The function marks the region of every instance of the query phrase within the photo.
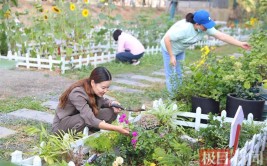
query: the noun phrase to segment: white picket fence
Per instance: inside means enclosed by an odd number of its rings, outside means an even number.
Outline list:
[[[253,160],[257,162],[257,164],[263,165],[263,152],[265,149],[266,140],[267,134],[267,128],[265,128],[262,132],[253,136],[252,140],[248,140],[245,144],[243,148],[239,149],[236,150],[235,154],[231,159],[231,166],[246,166],[244,165],[250,166]],[[173,122],[177,125],[182,126],[186,126],[195,128],[195,130],[199,130],[200,128],[204,128],[208,126],[205,124],[200,123],[202,119],[208,120],[208,115],[204,114],[201,114],[201,109],[199,106],[196,111],[196,113],[186,112],[180,112],[174,115],[173,120]],[[231,123],[233,120],[233,118],[226,117],[227,114],[225,110],[221,112],[221,116],[218,116],[214,118],[222,122],[227,122]],[[255,123],[253,124],[262,123],[267,123],[265,122],[253,121],[253,114],[249,113],[247,120],[242,121],[245,123]],[[178,117],[184,117],[185,119],[190,118],[195,118],[195,122],[181,120],[177,120]]]
[[[245,144],[243,148],[239,149],[237,149],[234,155],[231,159],[231,166],[250,166],[253,160],[257,162],[257,164],[263,165],[263,151],[265,150],[267,137],[267,127],[265,127],[262,131],[262,132],[257,134],[253,136],[252,140],[248,140]],[[188,112],[179,112],[174,114],[172,120],[173,123],[180,126],[183,126],[195,128],[195,130],[200,130],[198,129],[203,128],[207,127],[207,124],[203,124],[202,125],[201,120],[207,120],[209,119],[207,114],[201,114],[201,109],[199,106],[196,111],[196,113]],[[224,109],[221,113],[221,116],[219,116],[213,117],[216,119],[224,123],[230,123],[232,122],[234,118],[227,117],[227,113]],[[263,121],[253,121],[253,115],[254,114],[250,113],[247,119],[243,121],[244,123],[265,124],[267,123],[267,121],[261,122]],[[153,103],[153,107],[158,108],[164,104],[160,98],[159,100],[155,100]],[[177,105],[173,105],[173,110],[177,110]],[[190,121],[188,118],[194,118],[195,122]],[[184,120],[177,120],[180,119],[188,119],[188,121]],[[238,109],[243,109],[240,105]]]
[[[116,45],[110,46],[101,44],[97,45],[91,45],[90,48],[81,48],[73,47],[73,52],[70,58],[66,59],[66,51],[62,47],[60,50],[63,55],[58,59],[58,55],[51,55],[43,57],[44,55],[37,54],[35,58],[30,55],[30,50],[39,49],[34,47],[36,46],[29,47],[27,53],[23,55],[19,52],[14,52],[8,51],[8,56],[0,56],[0,59],[16,60],[16,67],[26,67],[27,69],[31,68],[44,69],[48,69],[51,71],[56,68],[60,69],[62,74],[64,74],[66,70],[77,68],[81,68],[84,66],[93,65],[94,67],[99,64],[107,63],[115,59],[115,54],[106,51],[111,47],[115,49]],[[201,41],[188,49],[193,49],[197,46],[206,46],[204,45],[212,46],[225,44],[218,40],[208,40],[206,41]],[[161,51],[159,46],[146,47],[145,55],[149,54],[151,55],[159,53]],[[101,52],[101,55],[98,54]]]
[[[48,69],[52,72],[53,68],[58,67],[60,68],[62,74],[64,74],[66,70],[68,70],[76,68],[82,68],[82,66],[85,66],[92,65],[95,67],[96,65],[106,63],[111,61],[115,59],[115,54],[111,54],[110,52],[102,52],[99,56],[96,52],[92,57],[89,53],[84,57],[80,55],[76,60],[73,55],[70,59],[66,59],[66,57],[65,56],[61,56],[60,60],[57,60],[53,58],[54,56],[49,55],[48,58],[42,58],[38,53],[36,58],[32,58],[29,53],[26,53],[25,56],[21,56],[17,53],[12,54],[12,53],[13,52],[9,51],[7,56],[0,56],[0,60],[1,59],[15,60],[17,63],[16,62],[16,67],[21,67],[19,66],[26,67],[27,69],[31,68],[44,69]],[[159,46],[154,47],[153,45],[152,47],[150,47],[146,48],[146,54],[154,54],[159,52],[160,50]]]

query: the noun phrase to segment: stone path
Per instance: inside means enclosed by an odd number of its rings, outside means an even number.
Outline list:
[[[144,88],[148,88],[152,86],[154,82],[155,83],[160,83],[165,84],[164,74],[164,70],[162,69],[163,70],[156,71],[151,74],[154,76],[136,75],[131,73],[125,74],[115,75],[113,79],[113,84],[110,88],[110,91],[116,92],[129,93],[144,93]],[[52,124],[54,114],[45,112],[38,111],[38,110],[21,109],[8,113],[4,116],[13,117],[17,119],[24,119],[38,121],[46,123]],[[3,138],[8,137],[16,133],[16,131],[3,127],[0,126],[0,138]],[[57,99],[52,99],[41,104],[51,110],[55,110],[58,104],[58,103]],[[105,97],[113,100],[115,99],[111,96],[105,95]]]

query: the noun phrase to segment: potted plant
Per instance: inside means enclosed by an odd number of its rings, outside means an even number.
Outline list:
[[[226,109],[228,118],[229,117],[234,117],[239,105],[241,105],[246,119],[249,113],[253,113],[253,116],[254,120],[261,121],[262,119],[262,115],[264,108],[265,101],[264,100],[259,94],[259,90],[255,88],[246,89],[241,85],[237,85],[235,93],[228,94],[227,96]]]
[[[234,64],[235,68],[233,68],[232,72],[229,72],[227,76],[229,81],[232,85],[232,91],[227,97],[226,108],[227,114],[233,117],[239,105],[241,105],[245,114],[245,118],[249,113],[253,113],[255,120],[261,120],[262,114],[264,107],[264,99],[260,97],[259,93],[259,89],[257,89],[257,84],[262,82],[262,80],[266,78],[267,72],[267,54],[265,50],[267,46],[266,42],[267,40],[266,31],[256,31],[258,32],[252,35],[250,41],[252,48],[250,52],[244,52],[244,56],[239,58]]]
[[[210,48],[206,46],[201,49],[202,53],[201,59],[194,64],[190,65],[191,74],[187,74],[183,79],[183,83],[178,87],[176,95],[176,100],[184,100],[192,105],[191,111],[195,112],[197,107],[201,107],[202,113],[207,114],[210,112],[214,114],[220,114],[220,102],[223,102],[226,95],[229,91],[229,86],[225,85],[225,83],[222,79],[224,72],[221,68],[221,63],[218,61],[222,60],[216,56],[213,52],[214,48]]]

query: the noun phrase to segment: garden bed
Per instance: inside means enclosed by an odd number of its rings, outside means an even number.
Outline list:
[[[212,120],[207,115],[203,115],[200,108],[197,109],[196,113],[182,112],[176,111],[180,109],[175,104],[165,105],[160,100],[154,102],[154,108],[151,110],[138,115],[137,117],[131,117],[127,118],[127,115],[121,115],[118,122],[131,128],[131,136],[126,136],[113,132],[98,132],[88,136],[86,129],[84,132],[85,136],[70,144],[73,152],[78,152],[81,147],[83,147],[83,153],[89,152],[89,156],[83,156],[83,162],[88,162],[88,158],[94,156],[95,160],[90,159],[91,164],[99,165],[100,164],[109,165],[116,162],[116,158],[121,157],[123,158],[123,165],[140,165],[153,164],[160,165],[178,163],[190,165],[198,165],[199,161],[199,154],[198,149],[228,149],[232,154],[233,148],[228,148],[228,142],[224,140],[230,137],[229,135],[224,138],[215,138],[218,142],[222,140],[222,145],[215,145],[218,147],[211,147],[209,142],[215,143],[213,140],[208,140],[209,137],[201,136],[201,134],[205,134],[207,136],[213,132],[221,132],[221,133],[217,133],[217,136],[223,136],[221,131],[220,128],[226,131],[229,123],[234,119],[226,117],[226,112],[223,112],[221,116],[211,117],[214,121],[209,124],[200,124],[201,119]],[[253,161],[262,162],[261,155],[265,149],[265,145],[267,133],[267,129],[263,122],[252,121],[254,115],[250,115],[248,119],[243,122],[243,133],[250,134],[252,129],[259,132],[252,135],[247,140],[243,140],[243,135],[240,136],[240,143],[245,145],[238,148],[229,161],[233,165],[240,165],[251,164]],[[188,119],[191,118],[196,118],[195,123]],[[161,126],[163,121],[166,126]],[[196,135],[195,131],[201,131]],[[257,125],[261,126],[257,129]],[[187,127],[190,127],[188,131]],[[212,136],[213,138],[216,134]]]

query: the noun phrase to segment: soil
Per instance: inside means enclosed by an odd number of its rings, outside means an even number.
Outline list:
[[[0,100],[6,99],[11,97],[15,97],[19,98],[24,97],[33,97],[37,98],[41,100],[53,100],[57,101],[58,95],[62,93],[70,84],[74,82],[74,81],[67,78],[63,77],[56,73],[48,71],[42,71],[19,69],[18,68],[14,70],[4,69],[0,68]]]

